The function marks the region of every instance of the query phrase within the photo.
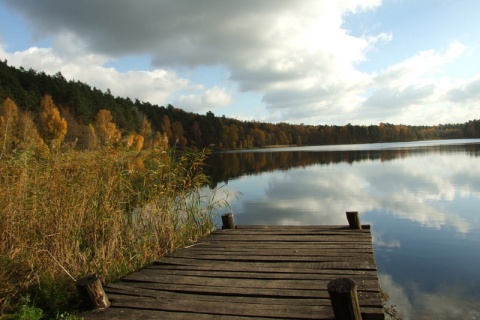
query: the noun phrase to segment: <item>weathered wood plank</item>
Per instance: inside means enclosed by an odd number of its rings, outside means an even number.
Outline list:
[[[363,261],[327,262],[311,262],[307,261],[301,262],[278,262],[274,261],[270,262],[241,261],[223,260],[214,260],[192,259],[165,257],[158,262],[165,264],[178,265],[208,265],[217,264],[223,267],[236,265],[247,270],[251,268],[265,268],[273,270],[276,268],[282,269],[283,268],[294,268],[313,269],[317,270],[322,269],[335,269],[358,270],[376,270],[376,266],[373,260]]]
[[[312,252],[308,253],[291,251],[291,253],[285,252],[274,254],[270,252],[268,253],[262,254],[262,250],[254,250],[250,252],[246,251],[232,252],[223,252],[219,251],[211,252],[201,252],[195,251],[183,250],[181,251],[177,251],[171,254],[167,255],[167,257],[173,257],[207,259],[212,259],[216,260],[220,259],[225,260],[234,259],[261,261],[310,261],[314,262],[321,261],[334,261],[357,260],[366,260],[370,259],[373,260],[372,254],[364,253],[344,252]]]
[[[293,254],[294,253],[306,255],[314,255],[333,254],[340,255],[344,253],[357,253],[374,254],[371,245],[363,246],[356,245],[352,247],[347,247],[343,244],[324,246],[306,246],[298,245],[284,248],[284,247],[262,245],[258,245],[247,248],[242,246],[228,245],[219,245],[215,246],[211,244],[206,244],[204,245],[197,245],[186,248],[179,249],[176,251],[188,251],[197,252],[200,254],[209,254],[217,252],[222,252],[226,254],[235,254],[243,252],[263,252],[264,254],[273,255]]]
[[[341,237],[337,238],[333,235],[306,235],[302,236],[294,235],[245,235],[238,234],[234,235],[223,236],[219,234],[212,234],[209,239],[210,242],[217,241],[225,241],[232,242],[239,241],[244,243],[261,241],[267,243],[282,242],[307,242],[305,241],[316,243],[329,242],[333,242],[362,243],[369,244],[369,240],[368,237]]]
[[[194,265],[185,265],[165,264],[158,260],[157,262],[145,268],[148,269],[184,270],[207,271],[236,272],[246,272],[257,273],[261,272],[270,273],[274,273],[290,275],[301,274],[320,274],[336,276],[337,275],[344,275],[348,276],[353,275],[363,275],[366,277],[377,277],[376,269],[365,270],[333,269],[307,269],[299,267],[283,268],[279,268],[274,265],[270,267],[264,266],[256,266],[241,264],[233,264],[226,265],[216,264]]]
[[[148,267],[142,270],[144,270],[154,275],[157,273],[161,275],[193,276],[225,278],[236,279],[278,279],[301,280],[319,279],[326,280],[334,278],[347,273],[344,271],[318,272],[313,271],[310,273],[296,273],[293,269],[288,273],[260,272],[250,272],[226,270],[201,270],[188,268],[186,269],[173,268],[175,269],[152,267]],[[364,272],[352,272],[347,272],[348,277],[354,280],[371,280],[378,281],[376,274],[372,273],[368,275]]]
[[[210,277],[188,276],[162,275],[157,273],[147,272],[150,270],[141,270],[125,278],[124,281],[139,282],[152,282],[160,284],[183,284],[187,285],[222,286],[241,288],[255,288],[259,287],[266,288],[287,289],[324,290],[330,279],[304,279],[300,280],[282,279],[262,279],[258,278],[254,279],[240,279],[222,278]],[[362,280],[358,282],[359,290],[378,290],[378,284],[376,280]]]
[[[85,316],[89,319],[94,320],[106,319],[127,320],[192,320],[192,316],[196,320],[221,320],[225,319],[225,315],[214,315],[197,313],[193,314],[190,312],[180,312],[164,311],[140,309],[124,308],[117,307],[104,310],[95,311]],[[261,317],[237,316],[229,316],[228,320],[264,320],[269,318]],[[282,318],[276,318],[280,320],[285,319],[289,319],[287,316]]]
[[[266,304],[272,305],[276,304],[291,305],[331,305],[330,299],[317,297],[298,299],[283,297],[272,298],[241,296],[228,296],[219,294],[215,295],[195,294],[190,293],[145,289],[134,286],[127,286],[119,284],[111,284],[105,287],[105,291],[109,294],[129,295],[130,296],[149,297],[159,299],[184,299],[200,301],[221,301],[225,303],[233,302],[237,303]],[[380,300],[380,294],[373,292],[360,292],[359,299],[362,306],[376,306]]]
[[[331,306],[315,306],[277,305],[260,304],[238,303],[232,303],[226,304],[222,302],[214,301],[203,301],[172,299],[157,299],[151,298],[137,299],[132,297],[112,295],[112,300],[115,300],[116,307],[125,308],[146,309],[151,310],[181,312],[192,312],[204,314],[209,314],[229,316],[235,316],[237,315],[259,317],[265,316],[277,318],[287,315],[291,318],[296,319],[318,319],[318,315],[322,314],[330,319],[333,314]]]

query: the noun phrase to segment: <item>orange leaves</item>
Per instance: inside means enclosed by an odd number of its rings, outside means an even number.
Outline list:
[[[60,113],[52,99],[50,95],[45,95],[41,100],[41,105],[40,122],[41,126],[40,131],[42,136],[45,141],[49,142],[52,148],[60,145],[64,138],[67,132],[67,123],[65,119],[60,116]]]
[[[1,147],[2,153],[6,152],[14,145],[16,141],[18,121],[18,109],[15,103],[9,98],[6,98],[0,107],[0,131]]]
[[[101,109],[97,114],[94,121],[95,132],[99,142],[103,146],[110,146],[119,141],[121,137],[121,132],[116,127],[115,123],[112,122],[113,118],[109,110]]]

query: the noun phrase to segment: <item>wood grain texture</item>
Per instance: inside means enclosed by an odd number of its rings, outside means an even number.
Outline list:
[[[384,319],[371,235],[369,226],[362,226],[362,230],[352,230],[344,226],[237,226],[236,229],[219,230],[189,248],[181,249],[158,260],[153,264],[126,277],[120,282],[105,286],[105,291],[112,304],[110,308],[100,312],[94,312],[82,315],[86,319],[232,319],[330,319],[334,317],[327,286],[332,279],[346,277],[354,280],[357,285],[359,303],[363,319]]]

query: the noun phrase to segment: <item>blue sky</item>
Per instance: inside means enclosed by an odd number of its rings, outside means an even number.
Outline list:
[[[480,20],[476,16],[480,10],[480,1],[466,0],[244,0],[107,0],[85,1],[51,0],[0,0],[0,58],[15,66],[54,74],[59,71],[68,79],[80,80],[103,90],[110,89],[113,94],[161,105],[171,104],[185,110],[203,114],[208,111],[244,120],[314,124],[377,124],[381,122],[430,125],[442,123],[457,123],[480,118]]]

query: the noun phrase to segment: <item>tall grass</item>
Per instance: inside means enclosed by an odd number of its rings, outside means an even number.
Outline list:
[[[204,199],[199,192],[201,187],[208,179],[200,171],[207,152],[186,152],[179,155],[158,150],[144,151],[140,153],[115,150],[84,152],[73,150],[42,159],[25,152],[0,159],[0,294],[0,314],[7,314],[12,306],[17,306],[19,297],[29,295],[38,305],[56,310],[65,306],[76,294],[74,280],[90,273],[98,273],[105,282],[109,282],[145,265],[178,247],[186,245],[209,233],[213,227],[213,214],[221,203],[214,203],[212,198]]]

